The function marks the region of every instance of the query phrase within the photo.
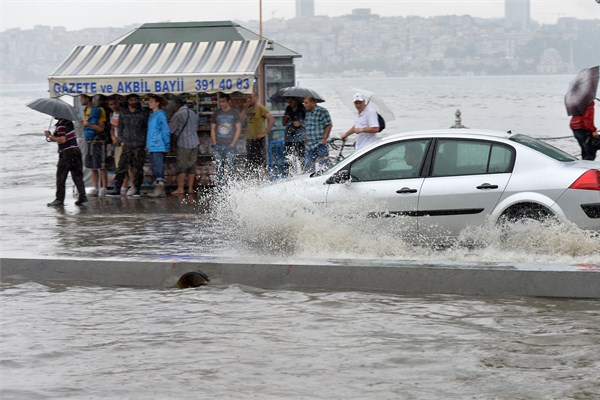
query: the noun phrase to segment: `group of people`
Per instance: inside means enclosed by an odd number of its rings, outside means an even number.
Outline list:
[[[59,119],[55,126],[55,132],[45,131],[46,139],[58,143],[59,159],[56,178],[56,198],[47,206],[60,206],[64,204],[66,179],[70,171],[78,193],[77,206],[87,202],[87,197],[120,196],[140,197],[144,176],[144,164],[148,156],[154,178],[154,187],[147,197],[165,197],[165,157],[175,141],[177,188],[170,195],[194,194],[195,170],[199,151],[198,118],[196,113],[183,97],[177,97],[170,103],[171,118],[166,113],[167,101],[163,96],[152,94],[148,96],[148,108],[143,108],[138,94],[128,94],[125,98],[118,96],[109,97],[80,95],[80,103],[84,107],[82,124],[85,143],[85,155],[80,151],[73,121]],[[266,137],[275,124],[274,118],[265,106],[259,103],[257,94],[249,94],[242,109],[233,108],[230,94],[220,93],[218,108],[211,117],[210,141],[215,167],[217,185],[223,184],[236,176],[237,145],[244,125],[246,129],[246,171],[261,178],[266,163],[265,148]],[[319,162],[329,163],[327,142],[332,128],[332,122],[328,110],[317,104],[318,100],[309,95],[303,99],[289,97],[282,120],[285,130],[284,154],[287,160],[300,160],[303,171],[315,171]],[[374,142],[379,131],[377,113],[368,107],[365,96],[358,92],[354,97],[354,104],[357,111],[353,127],[341,135],[342,140],[353,134],[357,135],[355,145],[357,149]],[[109,152],[114,159],[115,174],[112,191],[108,191]],[[83,166],[91,170],[92,191],[86,194],[83,178]]]
[[[303,171],[313,172],[321,161],[326,166],[329,162],[329,152],[327,144],[330,133],[333,126],[329,112],[323,107],[318,105],[316,99],[312,96],[306,96],[301,103],[297,98],[287,98],[287,106],[283,114],[282,122],[285,127],[285,159],[296,158],[303,161]],[[356,93],[352,99],[356,110],[353,126],[339,136],[343,140],[356,133],[355,148],[359,149],[376,141],[380,130],[378,115],[376,111],[368,106],[367,97],[360,93]]]
[[[105,97],[81,95],[80,102],[84,108],[82,124],[85,143],[85,155],[79,150],[73,121],[59,119],[55,127],[55,132],[45,131],[46,140],[58,143],[59,159],[56,180],[57,190],[55,200],[47,205],[58,207],[64,204],[66,179],[70,171],[78,192],[77,206],[88,201],[83,180],[83,166],[91,170],[91,196],[121,196],[140,197],[144,176],[144,164],[148,155],[154,179],[154,188],[147,196],[153,198],[165,196],[165,158],[174,140],[176,160],[177,188],[170,195],[193,194],[195,189],[196,165],[199,151],[198,116],[183,97],[176,97],[169,108],[172,113],[170,120],[166,112],[167,102],[163,96],[152,94],[148,96],[148,108],[143,108],[138,94],[129,94],[124,99],[120,96]],[[234,176],[236,169],[236,147],[241,135],[242,121],[247,127],[246,149],[248,170],[260,174],[265,162],[265,137],[276,122],[266,107],[258,103],[258,96],[254,94],[248,95],[242,111],[233,109],[230,95],[221,93],[219,97],[219,107],[213,114],[211,120],[210,142],[215,163],[217,185]],[[108,192],[109,151],[113,154],[116,172],[113,182],[113,190]]]

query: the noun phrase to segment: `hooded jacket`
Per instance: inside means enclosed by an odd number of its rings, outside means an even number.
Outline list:
[[[170,145],[170,132],[165,110],[159,109],[151,113],[148,123],[148,131],[146,139],[146,146],[149,152],[168,152]]]

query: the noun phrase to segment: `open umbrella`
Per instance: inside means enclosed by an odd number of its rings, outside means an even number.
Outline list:
[[[396,119],[394,113],[381,97],[370,91],[352,87],[346,87],[337,89],[337,94],[346,106],[353,111],[357,111],[353,103],[353,95],[356,93],[361,93],[366,99],[368,105],[375,110],[384,118],[386,122],[392,121]]]
[[[81,120],[81,117],[75,108],[67,103],[57,98],[39,98],[25,105],[34,110],[51,116],[58,119],[66,119],[72,121],[77,121]]]
[[[295,98],[303,99],[308,96],[313,96],[317,103],[324,102],[326,101],[315,91],[311,89],[299,87],[293,86],[295,87],[286,87],[279,90],[273,95],[269,98],[273,101],[285,101],[285,99],[290,97]]]
[[[582,114],[596,96],[599,79],[600,66],[597,66],[581,70],[570,83],[564,98],[566,109],[569,116]]]

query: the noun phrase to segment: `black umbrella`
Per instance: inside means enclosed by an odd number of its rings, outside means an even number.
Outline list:
[[[582,114],[596,96],[599,79],[600,66],[596,66],[594,67],[581,70],[577,75],[570,83],[564,98],[566,109],[569,116]]]
[[[269,98],[273,101],[285,101],[286,98],[296,98],[303,99],[308,96],[313,96],[317,103],[325,101],[318,93],[311,89],[299,87],[286,87],[279,90],[273,95]]]
[[[78,121],[82,119],[76,109],[72,106],[58,98],[39,98],[25,105],[34,110],[51,116],[58,119],[66,119],[72,121]]]

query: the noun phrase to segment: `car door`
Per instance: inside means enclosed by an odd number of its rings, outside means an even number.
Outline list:
[[[416,233],[417,225],[417,211],[419,194],[423,183],[422,169],[430,140],[425,138],[420,140],[400,141],[380,146],[358,158],[344,169],[351,179],[345,182],[329,185],[327,196],[327,207],[338,207],[342,204],[346,207],[354,207],[357,213],[361,213],[374,218],[394,218],[395,227],[403,234],[410,235]]]
[[[442,238],[448,236],[457,236],[466,226],[481,226],[498,202],[508,183],[514,163],[515,151],[512,147],[502,143],[491,141],[447,138],[449,139],[438,139],[434,150],[430,174],[424,181],[421,189],[418,207],[419,215],[418,227],[419,233],[428,237]]]

